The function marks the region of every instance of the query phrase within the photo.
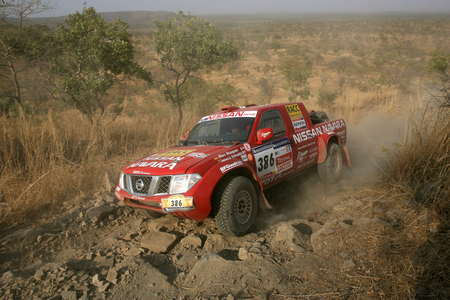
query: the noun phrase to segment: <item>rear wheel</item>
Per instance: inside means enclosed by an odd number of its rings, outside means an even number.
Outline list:
[[[257,212],[257,195],[254,187],[250,180],[242,176],[235,177],[231,177],[220,184],[213,200],[214,201],[213,205],[216,223],[218,228],[224,235],[233,236],[243,236],[252,226],[256,218]]]
[[[333,143],[328,147],[327,159],[322,163],[318,164],[318,172],[321,179],[324,183],[334,184],[340,181],[342,172],[343,164],[343,160],[341,150],[337,144]]]

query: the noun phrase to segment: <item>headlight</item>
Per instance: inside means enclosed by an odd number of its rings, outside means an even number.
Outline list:
[[[122,171],[119,178],[119,186],[122,190],[123,188],[123,180],[124,174]]]
[[[201,179],[201,175],[194,173],[196,174],[173,175],[169,190],[169,194],[175,194],[184,193],[188,191],[191,188]]]

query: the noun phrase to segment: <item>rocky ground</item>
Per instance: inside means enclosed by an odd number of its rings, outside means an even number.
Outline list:
[[[336,186],[328,187],[311,180],[298,184],[299,178],[279,184],[265,193],[274,209],[259,214],[255,228],[250,234],[240,238],[222,236],[211,219],[200,222],[175,218],[169,215],[154,220],[144,213],[121,205],[110,190],[97,193],[91,198],[77,197],[65,203],[61,210],[43,215],[38,223],[25,227],[18,225],[2,229],[0,244],[0,299],[228,299],[378,299],[380,295],[376,288],[377,279],[370,272],[376,266],[378,249],[364,239],[388,228],[395,228],[397,220],[408,213],[410,204],[400,208],[389,207],[387,200],[374,191],[375,187],[365,184],[357,186],[349,179]]]

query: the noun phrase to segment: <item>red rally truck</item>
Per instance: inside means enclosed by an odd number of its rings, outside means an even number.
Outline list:
[[[351,165],[346,143],[346,123],[341,119],[330,121],[324,112],[308,112],[302,103],[285,103],[258,106],[250,105],[243,107],[230,106],[222,108],[220,113],[203,117],[189,133],[176,146],[142,158],[124,167],[121,173],[119,183],[115,191],[116,197],[131,207],[147,210],[153,216],[169,213],[179,217],[202,221],[209,216],[213,216],[219,229],[223,234],[231,236],[242,236],[252,227],[259,209],[271,208],[263,193],[267,189],[283,180],[299,174],[308,169],[316,167],[321,180],[326,183],[335,183],[339,181],[343,167]]]

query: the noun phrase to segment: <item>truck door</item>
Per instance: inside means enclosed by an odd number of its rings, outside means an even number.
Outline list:
[[[309,117],[305,109],[301,109],[299,104],[292,104],[285,106],[291,120],[294,129],[293,142],[292,147],[295,154],[294,161],[294,166],[295,172],[303,170],[317,163],[318,155],[318,137],[323,133],[317,131],[318,129],[314,128]]]
[[[274,134],[273,138],[252,149],[255,160],[257,173],[264,187],[267,186],[280,180],[294,172],[293,165],[294,156],[292,151],[291,142],[287,134],[286,124],[278,108],[273,110],[265,111],[262,115],[257,130],[268,128],[272,128]]]

